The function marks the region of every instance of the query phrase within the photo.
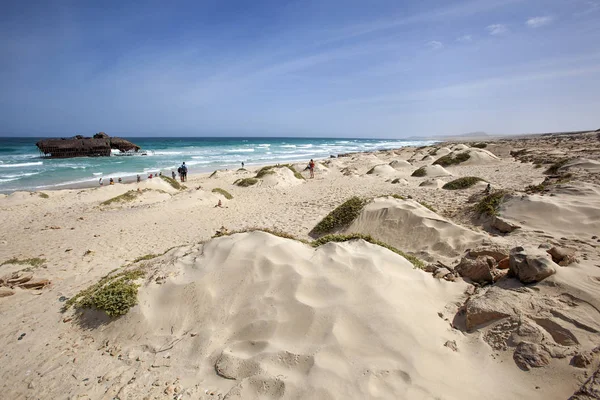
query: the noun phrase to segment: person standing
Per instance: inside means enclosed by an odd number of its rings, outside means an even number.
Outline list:
[[[138,173],[137,175],[137,182],[140,183],[141,181],[141,177]]]
[[[183,182],[187,181],[187,174],[188,170],[186,164],[185,166],[185,162],[183,162],[181,168],[182,171],[181,176],[181,182]]]
[[[244,164],[245,165],[243,161],[241,163],[241,167],[244,168]]]
[[[172,171],[172,179],[176,180],[174,179],[176,179],[176,175],[175,171]]]
[[[312,158],[309,163],[310,178],[314,178],[314,172],[315,164]]]

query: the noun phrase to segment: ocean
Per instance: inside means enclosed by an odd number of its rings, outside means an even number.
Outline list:
[[[0,138],[0,193],[10,193],[18,190],[35,191],[96,185],[101,176],[104,180],[121,178],[126,182],[135,180],[139,173],[144,180],[151,173],[161,172],[168,175],[185,161],[190,174],[213,171],[217,169],[240,168],[243,161],[246,166],[262,165],[323,158],[347,152],[359,152],[403,147],[429,145],[432,141],[412,141],[385,139],[295,138],[125,138],[140,146],[147,152],[147,156],[107,157],[82,157],[66,159],[44,159],[34,144],[42,138]]]

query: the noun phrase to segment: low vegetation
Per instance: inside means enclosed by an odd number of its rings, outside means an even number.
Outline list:
[[[354,234],[342,235],[333,234],[324,236],[312,242],[310,246],[318,247],[330,242],[344,242],[352,240],[356,240],[361,239],[373,244],[383,247],[405,258],[412,263],[415,268],[423,269],[425,265],[422,261],[415,257],[411,255],[407,254],[396,248],[385,243],[375,239],[369,235],[358,234]]]
[[[352,197],[332,211],[309,232],[309,235],[314,236],[324,235],[338,230],[348,226],[356,219],[366,204],[366,201],[358,197]]]
[[[419,204],[426,208],[435,213],[437,213],[437,210],[427,203],[426,203],[422,201],[418,201]]]
[[[571,159],[566,158],[561,160],[560,160],[552,164],[544,173],[550,175],[554,175],[558,174],[560,169],[567,164],[570,160]]]
[[[208,177],[211,178],[212,178],[217,175],[217,170],[216,170]]]
[[[265,166],[258,171],[255,177],[255,178],[259,179],[264,177],[267,175],[271,174],[275,174],[275,171],[273,171],[274,166]]]
[[[553,187],[557,185],[569,182],[573,176],[572,174],[568,173],[556,178],[552,178],[548,177],[541,183],[537,185],[530,185],[525,188],[525,192],[530,194],[535,193],[543,193],[549,191]]]
[[[230,193],[225,190],[221,188],[215,188],[211,190],[213,191],[211,192],[216,193],[223,195],[226,199],[230,200],[234,198],[233,197]]]
[[[182,185],[176,180],[170,177],[163,175],[159,176],[165,181],[171,185],[174,189],[179,190],[184,190],[186,187],[183,185]]]
[[[259,179],[262,178],[267,175],[275,173],[274,169],[277,168],[288,168],[293,173],[296,178],[301,180],[305,180],[304,176],[295,169],[293,165],[289,164],[277,164],[279,165],[270,166],[266,166],[260,169],[255,177],[255,178]]]
[[[75,307],[79,309],[93,309],[104,311],[109,317],[116,317],[126,314],[131,308],[137,304],[137,297],[138,285],[134,281],[145,276],[145,272],[139,268],[132,270],[124,271],[116,274],[110,273],[104,277],[97,283],[83,290],[68,300],[63,307],[63,312],[67,310],[71,307]]]
[[[471,146],[472,147],[476,148],[483,149],[487,147],[487,143],[483,143],[483,142],[481,143],[476,143]]]
[[[257,232],[255,231],[264,232],[283,238],[299,241],[306,244],[309,244],[309,242],[305,240],[297,238],[290,234],[279,230],[266,228],[249,227],[244,229],[232,231],[220,231],[211,237],[213,238],[225,236],[229,236],[240,233]]]
[[[468,176],[470,177],[462,177],[449,182],[445,184],[442,188],[448,190],[457,190],[469,188],[473,186],[480,181],[485,181],[481,178]]]
[[[40,258],[30,258],[24,259],[12,258],[10,259],[5,261],[0,264],[0,266],[7,265],[7,264],[20,265],[29,265],[34,268],[36,268],[42,266],[46,261],[46,259]]]
[[[236,170],[239,172],[244,172],[248,170],[244,168],[240,168]]]
[[[426,176],[426,171],[425,167],[420,167],[420,168],[414,171],[411,175],[413,177],[422,177]]]
[[[142,261],[146,261],[160,256],[156,254],[146,254],[148,255],[141,256],[137,258],[132,262],[135,263]]]
[[[396,178],[391,181],[392,184],[396,184],[400,183],[401,179],[400,178]]]
[[[434,148],[430,151],[429,155],[433,156],[437,155],[437,153],[439,149],[439,148],[436,147]]]
[[[131,190],[120,195],[107,200],[101,203],[100,204],[104,206],[110,205],[114,203],[117,203],[130,202],[134,200],[139,196],[140,192],[132,190]]]
[[[235,185],[242,187],[248,187],[256,184],[257,182],[258,184],[258,179],[254,178],[242,178],[244,179],[239,179],[234,182]]]
[[[49,195],[45,193],[41,192],[38,193],[39,197],[46,199],[49,198]]]
[[[500,206],[504,200],[504,198],[508,193],[505,191],[501,190],[492,193],[486,196],[479,201],[475,206],[475,210],[478,214],[483,215],[490,216],[494,216],[498,214],[498,210]]]
[[[457,153],[458,154],[451,153],[447,155],[443,156],[436,160],[433,164],[438,165],[445,167],[462,163],[466,161],[471,157],[468,151]]]

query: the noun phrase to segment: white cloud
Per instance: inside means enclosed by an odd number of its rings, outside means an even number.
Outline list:
[[[536,28],[544,26],[549,24],[553,21],[553,17],[549,16],[543,16],[541,17],[533,17],[527,20],[526,25],[532,28]]]
[[[458,38],[457,39],[458,42],[465,43],[471,42],[473,40],[471,35],[465,35]]]
[[[502,24],[494,24],[487,26],[487,28],[486,28],[490,34],[491,35],[500,35],[506,33],[508,30],[506,26]]]
[[[439,49],[443,47],[443,45],[441,42],[437,41],[431,41],[427,43],[427,46],[435,50]]]

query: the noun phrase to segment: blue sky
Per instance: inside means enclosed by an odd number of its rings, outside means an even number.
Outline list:
[[[0,136],[91,134],[98,131],[127,136],[153,135],[160,136],[288,136],[401,137],[485,131],[491,133],[543,132],[600,128],[600,0],[444,0],[228,1],[224,0],[179,2],[153,1],[4,1],[0,18]]]

